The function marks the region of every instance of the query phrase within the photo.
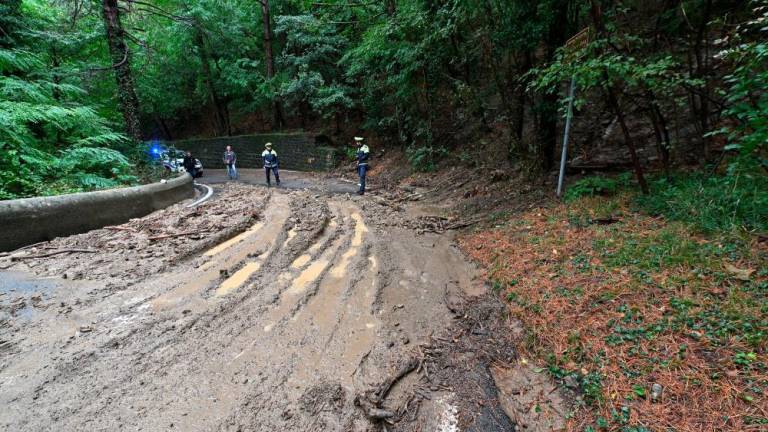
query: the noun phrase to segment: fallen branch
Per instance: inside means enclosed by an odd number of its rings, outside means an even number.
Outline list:
[[[205,233],[210,232],[210,230],[199,230],[201,231],[184,232],[180,233],[160,235],[157,236],[149,237],[150,242],[151,241],[160,240],[162,239],[178,237],[188,235],[202,234]]]
[[[5,256],[14,254],[23,250],[29,249],[38,246],[39,246],[49,242],[46,241],[41,241],[43,242],[40,242],[24,246],[14,250],[14,251],[9,252],[5,253]]]
[[[400,380],[418,367],[420,363],[419,358],[413,357],[401,366],[397,371],[382,382],[376,389],[366,391],[364,395],[359,394],[355,399],[355,405],[361,407],[368,418],[377,421],[389,419],[396,415],[393,411],[383,408],[382,405],[392,387]]]
[[[87,249],[65,249],[37,255],[13,256],[12,255],[11,260],[14,261],[29,259],[42,258],[48,257],[65,253],[94,253],[98,252],[97,250]]]
[[[622,221],[620,219],[612,217],[607,217],[605,218],[596,218],[591,220],[592,225],[593,224],[604,225],[608,225]]]
[[[399,380],[417,368],[419,364],[419,360],[415,357],[410,359],[399,368],[397,372],[386,379],[378,388],[375,392],[375,396],[381,401],[384,400],[391,389]]]
[[[476,224],[480,222],[480,220],[471,220],[469,221],[457,222],[449,225],[444,228],[447,230],[454,230],[456,229],[468,227]]]
[[[107,230],[118,231],[125,231],[135,233],[136,233],[140,232],[133,228],[129,227],[111,226],[108,226],[103,228]]]

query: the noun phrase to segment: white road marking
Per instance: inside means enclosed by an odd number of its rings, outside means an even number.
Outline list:
[[[199,186],[204,188],[208,190],[207,191],[206,193],[203,197],[196,201],[188,205],[187,208],[194,207],[206,201],[211,197],[213,193],[213,189],[209,186],[204,184],[196,183],[195,186]]]

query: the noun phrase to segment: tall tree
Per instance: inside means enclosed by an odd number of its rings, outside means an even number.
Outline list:
[[[638,183],[643,193],[648,195],[649,189],[637,151],[636,144],[627,124],[626,115],[618,98],[619,90],[605,71],[605,90],[609,105],[616,116],[624,136],[624,140],[629,152]],[[603,18],[603,14],[601,6],[598,0],[591,0],[591,15],[594,27],[598,35],[606,39],[609,46],[613,46],[610,40],[610,36],[607,31]]]
[[[261,5],[263,26],[263,38],[267,78],[270,82],[275,76],[275,62],[272,43],[273,35],[271,24],[271,17],[269,0],[258,0]],[[273,112],[274,126],[281,129],[284,123],[281,103],[278,96],[275,94],[273,101]]]
[[[126,132],[132,139],[140,141],[142,137],[140,119],[140,110],[139,101],[135,90],[130,61],[131,57],[130,49],[126,43],[126,35],[121,20],[121,13],[117,0],[102,0],[102,13],[112,65],[117,83],[119,108],[124,118]]]
[[[543,170],[547,171],[553,168],[556,158],[556,151],[558,137],[557,133],[558,127],[558,97],[554,94],[541,95],[541,99],[537,108],[538,116],[538,136],[539,162]],[[555,15],[551,18],[545,38],[545,63],[554,57],[555,50],[563,45],[572,31],[573,26],[568,20],[569,0],[556,0],[551,2],[552,6],[551,12]]]
[[[225,102],[220,97],[216,88],[213,75],[210,64],[210,51],[203,31],[199,25],[194,28],[195,36],[195,41],[200,59],[202,70],[202,74],[212,103],[216,113],[216,120],[217,134],[231,136],[231,130],[227,108],[224,106]]]

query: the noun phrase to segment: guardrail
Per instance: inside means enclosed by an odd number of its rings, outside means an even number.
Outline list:
[[[133,187],[45,197],[0,201],[0,251],[10,251],[26,245],[80,233],[110,225],[123,223],[132,218],[141,217],[175,203],[194,196],[193,181],[189,175],[184,174],[169,181]]]

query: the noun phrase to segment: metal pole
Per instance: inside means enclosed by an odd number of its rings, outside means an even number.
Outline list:
[[[569,136],[573,112],[573,105],[576,85],[575,76],[572,76],[570,87],[569,98],[564,136],[563,141],[560,169],[558,181],[557,194],[558,198],[562,195],[568,145],[569,141]]]

